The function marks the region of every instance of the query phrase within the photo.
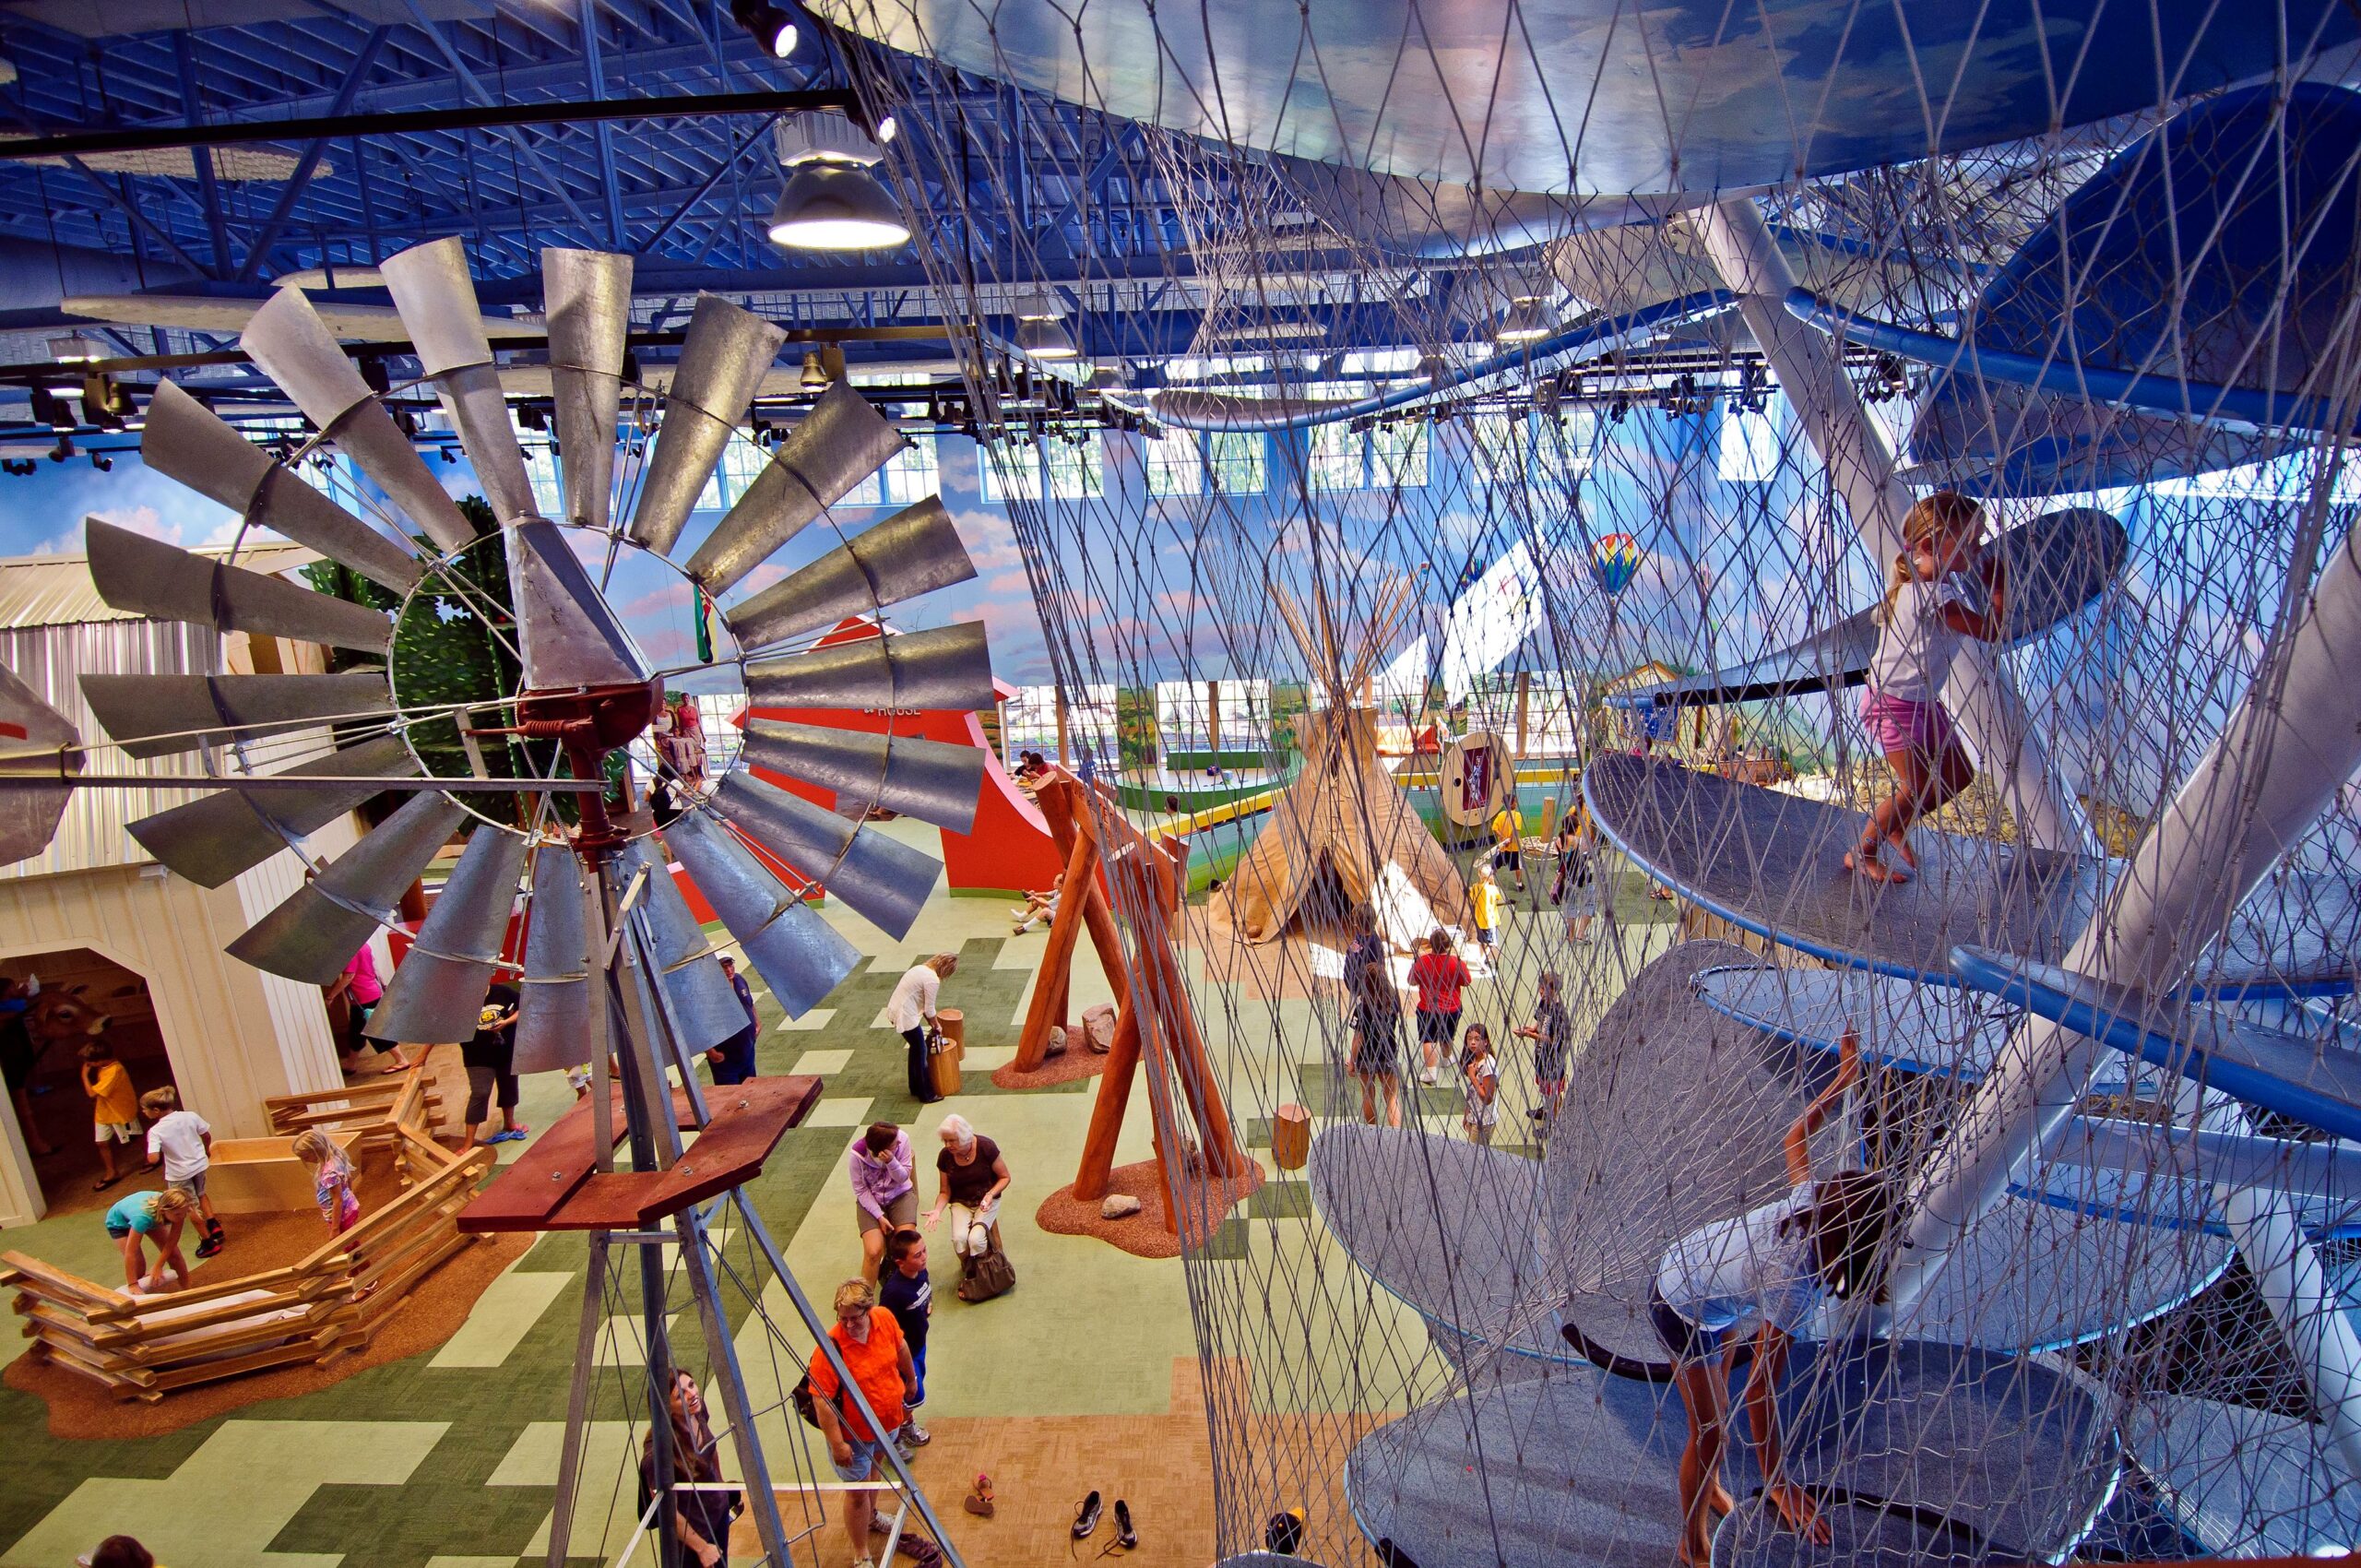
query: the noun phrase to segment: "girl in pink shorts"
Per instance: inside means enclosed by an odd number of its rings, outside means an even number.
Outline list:
[[[1880,636],[1870,664],[1862,718],[1869,738],[1884,755],[1897,780],[1894,790],[1873,809],[1861,842],[1845,856],[1845,866],[1878,882],[1905,882],[1916,861],[1905,842],[1906,830],[1918,816],[1939,809],[1966,789],[1975,770],[1937,695],[1964,636],[1997,640],[2004,621],[2005,586],[1998,559],[1978,558],[1984,512],[1975,502],[1954,492],[1938,492],[1917,502],[1904,521],[1904,549],[1894,558],[1888,592],[1879,612]],[[1890,866],[1880,856],[1890,843],[1902,863]],[[1984,609],[1975,608],[1973,588],[1982,584]]]

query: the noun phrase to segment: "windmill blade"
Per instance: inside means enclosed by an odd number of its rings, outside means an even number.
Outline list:
[[[62,769],[80,770],[79,737],[73,724],[10,671],[0,666],[0,753],[56,754]],[[0,790],[0,864],[12,864],[39,853],[50,844],[72,791],[71,784],[25,785]]]
[[[591,989],[587,969],[585,886],[577,856],[566,844],[550,841],[535,849],[514,1065],[519,1073],[561,1070],[581,1063],[589,1055]]]
[[[696,303],[629,530],[632,540],[659,553],[670,553],[699,495],[784,340],[784,330],[713,294],[701,294]]]
[[[322,783],[318,788],[240,791],[234,779],[225,779],[222,791],[131,823],[127,830],[148,853],[174,873],[205,887],[219,887],[270,856],[384,790],[383,778],[418,776],[417,762],[401,738],[389,733],[273,771],[334,778],[353,778],[370,780],[360,784]]]
[[[609,527],[619,403],[629,328],[633,260],[629,255],[561,248],[544,248],[542,257],[550,362],[565,510],[571,519],[603,531]]]
[[[827,891],[896,941],[906,936],[943,867],[933,858],[868,826],[856,824],[801,798],[738,771],[727,777],[712,802],[740,830],[792,866],[825,882]]]
[[[406,592],[421,576],[421,565],[395,541],[319,492],[172,382],[160,381],[148,408],[139,450],[146,466],[239,513],[249,521],[311,548],[396,592]]]
[[[684,1053],[707,1051],[748,1028],[746,1015],[711,947],[674,883],[667,862],[652,837],[630,841],[618,854],[618,867],[627,880],[642,867],[649,873],[646,891],[628,917],[640,924],[660,977],[668,1019]]]
[[[852,944],[787,887],[719,821],[700,806],[678,817],[664,831],[665,840],[790,1018],[799,1017],[821,1002],[859,966],[860,955]]]
[[[756,718],[747,722],[741,754],[750,763],[961,834],[972,832],[988,754],[975,746]]]
[[[242,348],[301,409],[308,420],[391,498],[398,509],[445,552],[462,548],[475,540],[474,530],[430,471],[409,440],[373,394],[301,290],[280,289],[256,311],[240,339]]]
[[[113,608],[146,617],[211,627],[219,633],[245,632],[327,644],[383,655],[389,649],[393,624],[385,612],[195,553],[92,517],[86,520],[86,547],[90,575],[102,600]]]
[[[393,914],[402,895],[419,877],[465,818],[464,809],[440,791],[417,794],[337,859],[325,872],[290,896],[228,946],[228,954],[264,970],[300,982],[325,986],[334,981],[353,955]]]
[[[504,525],[537,513],[531,486],[505,401],[461,240],[452,236],[408,249],[382,260],[380,271],[409,333],[425,377],[433,382],[495,515]]]
[[[564,529],[552,523],[534,518],[505,530],[507,562],[527,686],[537,689],[626,684],[648,680],[650,671],[643,656],[573,550]]]
[[[774,453],[769,462],[686,564],[685,571],[714,597],[725,592],[910,443],[844,380],[835,382]]]
[[[336,675],[84,675],[79,679],[82,695],[106,733],[132,758],[148,759],[314,726],[327,721],[389,714],[395,710],[385,673],[365,670]]]
[[[967,622],[919,632],[884,635],[748,663],[745,678],[748,700],[752,707],[917,708],[965,712],[991,709],[996,699],[985,626],[979,622]]]
[[[486,824],[475,828],[452,874],[419,928],[414,944],[401,960],[363,1031],[372,1039],[428,1044],[465,1041],[473,1035],[503,947],[524,863],[525,839],[513,833]]]
[[[742,647],[758,648],[975,577],[975,569],[939,496],[904,509],[734,608],[726,618]]]

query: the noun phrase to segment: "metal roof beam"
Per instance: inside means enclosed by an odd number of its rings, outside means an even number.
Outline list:
[[[378,137],[494,128],[749,113],[774,114],[810,109],[843,109],[854,101],[848,90],[804,89],[497,103],[470,71],[462,78],[480,107],[392,113],[366,110],[315,117],[78,130],[0,142],[0,160],[120,151],[302,141],[319,137],[362,136]],[[455,52],[448,59],[460,71],[467,69]]]
[[[209,276],[225,277],[231,259],[218,184],[209,148],[198,148],[193,154],[196,181],[211,244],[212,266],[207,269]],[[184,31],[175,35],[175,53],[182,89],[184,117],[193,125],[196,124],[202,110],[193,34]]]
[[[240,280],[253,279],[292,213],[295,205],[317,170],[329,143],[328,137],[313,138],[283,188],[278,202],[251,244],[237,276]],[[373,32],[349,69],[330,117],[346,113],[392,30],[379,26]]]

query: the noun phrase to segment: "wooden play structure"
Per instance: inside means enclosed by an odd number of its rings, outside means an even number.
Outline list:
[[[1359,700],[1391,631],[1417,602],[1413,584],[1399,578],[1380,590],[1353,651],[1347,657],[1324,602],[1317,605],[1318,639],[1287,594],[1275,594],[1274,604],[1327,697],[1325,708],[1304,716],[1303,768],[1272,811],[1270,821],[1240,861],[1227,890],[1234,927],[1249,943],[1264,943],[1281,935],[1327,870],[1348,900],[1414,906],[1421,898],[1428,909],[1410,926],[1462,922],[1465,908],[1465,888],[1458,870],[1380,759],[1371,708]]]
[[[0,1253],[0,1283],[13,1287],[30,1356],[88,1376],[124,1398],[153,1402],[178,1389],[281,1365],[317,1362],[363,1348],[421,1279],[477,1238],[460,1231],[456,1219],[493,1157],[482,1147],[454,1154],[430,1136],[434,1099],[423,1066],[381,1085],[273,1099],[267,1107],[278,1138],[241,1141],[271,1146],[257,1166],[286,1158],[293,1133],[317,1127],[348,1146],[356,1158],[385,1150],[404,1190],[291,1265],[218,1280],[200,1274],[194,1289],[146,1297],[109,1288],[15,1252]],[[299,1207],[312,1203],[307,1179],[296,1192]]]
[[[1079,1037],[1070,1014],[1072,961],[1085,928],[1117,993],[1117,1028],[1100,1081],[1073,1191],[1074,1198],[1092,1203],[1107,1196],[1114,1155],[1135,1074],[1145,1063],[1167,1229],[1180,1227],[1170,1180],[1180,1152],[1165,1146],[1164,1129],[1180,1127],[1181,1106],[1195,1131],[1204,1177],[1228,1179],[1247,1170],[1194,1019],[1170,927],[1184,893],[1187,848],[1181,839],[1149,839],[1122,817],[1115,792],[1053,767],[1036,788],[1036,800],[1065,857],[1063,896],[1054,915],[1014,1065],[1018,1072],[1036,1072],[1043,1064],[1052,1028]],[[1109,898],[1121,900],[1136,938],[1136,957],[1125,955]]]

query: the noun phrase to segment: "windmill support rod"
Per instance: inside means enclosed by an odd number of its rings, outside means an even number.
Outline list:
[[[517,103],[495,103],[458,108],[333,114],[312,117],[79,131],[0,141],[0,160],[15,160],[261,143],[304,142],[323,138],[374,137],[527,125],[598,124],[615,121],[755,114],[773,115],[815,110],[848,110],[854,106],[853,95],[843,89],[767,90],[662,95]]]

